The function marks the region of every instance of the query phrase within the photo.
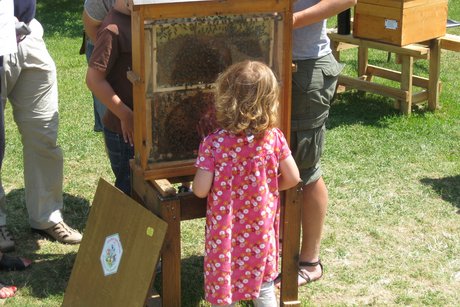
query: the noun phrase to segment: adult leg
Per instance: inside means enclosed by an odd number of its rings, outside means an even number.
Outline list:
[[[319,261],[320,248],[324,222],[325,220],[328,202],[328,191],[322,176],[320,179],[304,186],[303,191],[304,202],[302,208],[302,241],[299,260],[300,264],[300,269],[308,272],[307,275],[310,279],[312,281],[319,279],[323,274],[321,265],[317,262]],[[304,277],[299,277],[299,285],[309,281]],[[315,265],[301,265],[309,263],[318,263]]]
[[[5,148],[5,142],[4,119],[4,107],[6,99],[6,89],[5,78],[3,68],[3,57],[0,57],[1,64],[0,67],[0,252],[6,252],[14,250],[15,246],[14,240],[12,236],[9,232],[6,226],[6,196],[3,187],[1,179],[1,171]]]
[[[324,146],[325,138],[325,123],[329,114],[330,103],[334,95],[338,77],[342,67],[330,54],[319,59],[302,61],[298,62],[298,70],[293,76],[292,95],[293,99],[292,124],[293,136],[291,140],[294,145],[295,157],[303,180],[305,184],[303,193],[304,201],[302,208],[302,242],[299,260],[299,285],[319,279],[323,273],[323,269],[319,259],[321,240],[328,202],[328,192],[322,176],[320,161]]]
[[[6,63],[5,69],[11,77],[8,81],[8,97],[12,105],[14,118],[20,133],[23,146],[26,204],[29,215],[29,222],[33,228],[44,229],[62,221],[60,210],[62,206],[63,159],[61,149],[57,144],[58,114],[58,97],[55,65],[47,50],[41,36],[30,34],[19,44],[16,58]],[[42,28],[37,21],[33,23],[33,30]],[[21,70],[15,75],[18,66]]]
[[[13,71],[20,67],[20,71],[16,79],[12,78],[11,82],[8,82],[8,97],[12,105],[14,118],[20,133],[23,146],[24,164],[25,196],[30,225],[34,230],[42,231],[60,242],[67,243],[79,243],[82,235],[67,226],[63,221],[61,211],[63,204],[62,190],[63,178],[63,157],[61,149],[57,144],[59,118],[58,113],[58,96],[55,64],[48,52],[41,35],[43,30],[37,20],[31,20],[32,34],[26,37],[18,46],[17,59],[5,66],[5,70]]]

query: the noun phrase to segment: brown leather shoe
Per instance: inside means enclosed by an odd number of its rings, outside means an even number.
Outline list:
[[[15,244],[14,240],[12,236],[8,230],[6,226],[0,226],[0,251],[3,252],[9,252],[14,250],[15,248]]]
[[[61,243],[70,244],[78,244],[81,242],[82,236],[78,231],[70,227],[63,221],[62,221],[49,228],[45,229],[32,229],[36,232],[49,237]]]

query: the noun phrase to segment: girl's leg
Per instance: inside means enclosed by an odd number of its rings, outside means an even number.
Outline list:
[[[273,281],[271,282],[267,282],[262,284],[259,297],[253,301],[255,307],[274,307],[278,306],[277,298],[276,298],[274,282]]]

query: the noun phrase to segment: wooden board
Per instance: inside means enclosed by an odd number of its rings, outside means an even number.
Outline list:
[[[162,220],[104,180],[100,179],[88,219],[84,234],[73,268],[64,297],[63,306],[83,306],[88,307],[95,306],[143,306],[148,294],[167,228],[167,224]],[[109,253],[116,256],[114,262],[105,262],[108,254],[107,248],[112,246],[105,243],[115,241],[115,252]],[[118,261],[118,269],[113,269],[113,265]]]
[[[399,46],[403,46],[424,41],[443,36],[446,32],[447,10],[447,0],[423,0],[401,1],[375,0],[358,0],[354,10],[353,36],[361,38],[370,39]]]

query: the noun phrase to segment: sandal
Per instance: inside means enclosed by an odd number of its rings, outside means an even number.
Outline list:
[[[298,281],[298,286],[302,286],[309,283],[319,280],[323,275],[324,269],[320,259],[317,260],[319,261],[313,262],[299,262]],[[311,274],[304,268],[307,267],[315,267],[319,265],[321,269],[321,274],[318,278],[312,279],[309,274]]]
[[[29,259],[28,259],[20,257],[14,257],[3,254],[0,260],[0,270],[10,271],[15,270],[23,270],[27,268],[33,262]]]
[[[4,284],[0,283],[0,299],[5,299],[14,296],[16,291],[17,291],[17,287],[15,286],[5,286]]]

